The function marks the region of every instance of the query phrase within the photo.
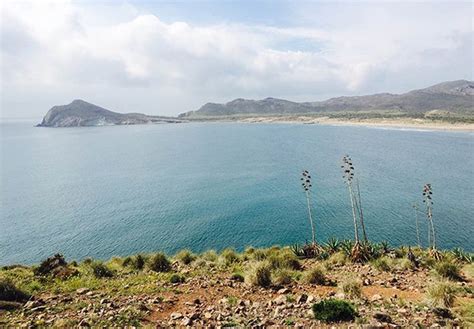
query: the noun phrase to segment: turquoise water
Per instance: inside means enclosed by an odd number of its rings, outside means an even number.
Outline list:
[[[440,247],[447,248],[458,246],[474,251],[474,237],[474,135],[469,133],[421,131],[292,124],[258,124],[214,123],[55,129],[33,127],[31,122],[1,123],[1,173],[0,264],[36,262],[56,252],[64,253],[70,260],[88,257],[108,258],[112,256],[163,250],[171,253],[184,247],[199,251],[210,248],[220,249],[231,245],[239,249],[247,245],[262,246],[303,242],[311,236],[299,177],[303,168],[311,171],[314,179],[314,211],[318,239],[352,237],[351,214],[348,196],[340,170],[340,158],[347,153],[351,155],[359,174],[369,238],[376,240],[387,240],[396,245],[416,243],[413,202],[420,202],[423,183],[432,182],[434,197],[434,217]],[[423,243],[427,240],[426,221],[421,217]]]

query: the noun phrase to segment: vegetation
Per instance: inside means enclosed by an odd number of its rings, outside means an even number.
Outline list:
[[[107,266],[101,262],[94,262],[90,264],[93,273],[96,278],[110,278],[114,276],[114,272]]]
[[[435,269],[438,274],[442,277],[453,280],[458,281],[462,279],[460,272],[459,264],[458,266],[457,264],[447,261],[443,261],[435,265]]]
[[[253,286],[268,287],[272,284],[271,275],[271,266],[267,261],[262,261],[252,264],[250,266],[246,274],[245,280],[249,285]]]
[[[320,266],[317,266],[312,268],[305,273],[304,278],[305,282],[312,284],[325,285],[327,280],[326,277],[324,269]]]
[[[348,277],[340,283],[340,288],[346,297],[355,299],[356,298],[360,298],[362,294],[362,286],[361,282],[357,279],[350,277]]]
[[[448,281],[441,281],[433,283],[428,289],[427,292],[428,298],[432,305],[437,306],[445,307],[449,307],[453,306],[456,296],[457,292],[453,285]]]
[[[332,299],[327,299],[313,305],[312,310],[316,319],[328,323],[349,321],[353,321],[356,317],[357,313],[354,306],[350,303],[346,301],[342,300]]]
[[[23,301],[28,300],[30,296],[25,292],[16,287],[12,281],[8,279],[0,279],[0,301],[10,301],[19,302]]]
[[[176,254],[175,258],[185,265],[187,265],[194,261],[196,258],[196,257],[190,250],[186,249],[185,249],[183,250],[182,250]]]
[[[167,272],[171,270],[171,264],[168,258],[162,253],[157,253],[151,257],[149,265],[150,269],[156,272]]]

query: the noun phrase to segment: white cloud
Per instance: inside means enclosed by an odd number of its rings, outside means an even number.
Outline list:
[[[207,25],[197,25],[190,22],[165,22],[162,18],[127,4],[115,6],[87,6],[66,1],[46,2],[7,2],[3,4],[1,27],[2,116],[40,116],[52,105],[69,102],[72,98],[83,98],[117,111],[136,111],[171,115],[196,108],[208,101],[225,101],[237,97],[284,97],[296,100],[314,100],[334,95],[406,90],[449,79],[472,78],[472,11],[466,11],[466,6],[441,6],[437,9],[429,4],[414,6],[409,5],[357,6],[346,12],[338,7],[325,6],[318,11],[302,8],[300,26],[273,26],[212,22]]]

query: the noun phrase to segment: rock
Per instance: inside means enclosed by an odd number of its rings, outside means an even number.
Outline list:
[[[174,312],[170,314],[170,319],[173,320],[177,320],[183,318],[183,315],[181,313],[177,312]]]
[[[371,295],[370,301],[372,302],[379,301],[383,299],[381,295],[377,294],[376,294],[372,296]]]
[[[104,298],[100,300],[100,304],[105,304],[109,302],[110,301],[106,298]]]
[[[363,280],[363,285],[366,286],[370,286],[372,283],[372,281],[368,278],[367,278]]]
[[[313,295],[309,295],[306,302],[308,303],[312,303],[315,299],[315,297]]]
[[[202,304],[201,303],[200,299],[196,298],[193,302],[194,304],[198,305]]]
[[[86,319],[82,319],[79,323],[78,326],[81,327],[90,327],[90,325],[87,321]]]
[[[341,292],[337,293],[334,295],[335,298],[340,299],[345,299],[345,294]]]
[[[388,314],[382,313],[375,313],[373,317],[377,320],[381,322],[388,323],[392,323],[392,319],[391,318]]]
[[[40,305],[42,306],[39,306],[29,309],[33,312],[37,312],[42,311],[46,309],[46,306],[44,305]]]
[[[86,288],[78,288],[76,291],[76,293],[81,295],[86,293],[90,291],[90,289]]]
[[[192,320],[190,318],[186,317],[184,317],[181,322],[181,325],[184,326],[190,326],[192,324]]]
[[[277,305],[282,305],[286,303],[286,296],[282,295],[278,297],[272,301]]]
[[[212,313],[210,312],[205,312],[204,314],[204,318],[207,319],[211,319],[212,317]]]
[[[290,290],[286,288],[281,288],[283,289],[280,289],[276,292],[279,294],[286,294],[290,293]]]
[[[300,304],[305,303],[306,303],[308,299],[308,295],[306,294],[302,294],[298,296],[296,300],[296,303]]]

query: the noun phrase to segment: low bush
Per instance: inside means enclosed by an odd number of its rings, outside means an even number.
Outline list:
[[[308,272],[305,272],[303,277],[305,282],[310,284],[314,284],[323,285],[327,282],[325,272],[322,266],[316,266],[306,271]]]
[[[313,313],[316,319],[328,323],[348,321],[353,321],[357,315],[355,308],[352,304],[348,302],[343,300],[331,299],[327,299],[313,305],[312,308]]]
[[[34,269],[34,274],[38,276],[42,276],[54,274],[54,271],[61,267],[63,267],[67,266],[67,263],[64,258],[62,254],[57,254],[53,256],[52,256],[41,262],[41,263],[38,267]]]
[[[299,261],[295,255],[288,253],[283,253],[279,254],[274,254],[270,256],[267,258],[272,268],[275,269],[284,268],[293,270],[297,270],[301,269],[301,265]]]
[[[343,293],[349,298],[360,298],[362,294],[362,283],[358,280],[354,278],[348,278],[346,279],[340,283],[340,288]]]
[[[196,258],[196,257],[190,250],[184,249],[177,253],[175,256],[176,259],[185,265],[188,265],[193,262]]]
[[[239,256],[237,252],[232,248],[228,248],[224,250],[223,250],[221,254],[221,258],[222,258],[224,264],[227,266],[231,265],[239,261]]]
[[[152,271],[159,272],[167,272],[171,270],[171,264],[167,257],[162,253],[157,253],[152,256],[149,262],[149,267]]]
[[[282,268],[284,269],[277,269],[272,275],[272,280],[275,284],[280,285],[287,285],[294,281],[293,280],[292,271],[288,269]]]
[[[386,256],[383,256],[371,262],[374,268],[380,271],[390,272],[392,269],[392,259]]]
[[[459,266],[457,264],[448,262],[446,260],[435,265],[435,271],[442,277],[453,280],[458,281],[462,279]]]
[[[0,279],[0,300],[3,301],[18,302],[22,302],[27,301],[30,297],[30,295],[16,287],[11,280],[5,279]]]
[[[91,266],[93,275],[97,278],[109,278],[114,276],[114,272],[107,266],[101,262],[94,262],[89,265]]]
[[[271,275],[271,267],[269,263],[265,261],[263,261],[252,264],[248,270],[245,277],[245,281],[250,285],[254,286],[267,287],[272,284]]]
[[[214,250],[209,250],[202,253],[200,257],[205,260],[210,262],[214,262],[218,259],[218,255],[216,251]]]
[[[327,263],[334,266],[342,266],[346,264],[347,262],[347,257],[345,253],[346,252],[340,251],[333,254],[328,258]]]
[[[171,275],[169,279],[169,282],[174,284],[177,283],[184,283],[185,281],[185,280],[184,276],[180,275],[176,273],[175,273]]]
[[[427,295],[429,300],[433,306],[449,307],[453,306],[454,302],[456,298],[456,290],[454,286],[448,281],[436,282],[429,286],[427,290]]]

